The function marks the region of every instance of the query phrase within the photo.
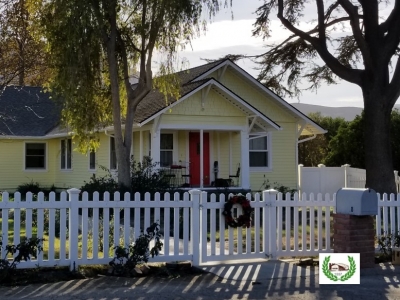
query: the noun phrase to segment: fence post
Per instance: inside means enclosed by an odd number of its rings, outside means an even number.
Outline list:
[[[200,246],[201,239],[201,235],[200,228],[201,230],[200,219],[200,199],[201,191],[195,189],[189,191],[190,197],[191,203],[192,201],[191,215],[190,238],[192,254],[193,257],[192,260],[194,266],[200,266],[200,254],[201,244]]]
[[[263,199],[265,202],[264,210],[263,227],[263,233],[267,233],[264,239],[264,249],[269,252],[267,253],[272,261],[277,259],[276,255],[277,251],[277,222],[276,197],[279,191],[272,189],[263,191]]]
[[[398,171],[395,170],[394,172],[395,180],[396,190],[398,194],[400,192],[399,185],[400,181],[399,183],[399,178]]]
[[[319,172],[319,189],[318,193],[314,193],[316,194],[320,193],[324,194],[325,193],[326,181],[326,169],[324,164],[318,164]]]
[[[69,232],[69,251],[70,267],[70,271],[76,271],[78,266],[78,246],[79,224],[79,211],[78,206],[80,190],[75,188],[73,188],[68,190],[70,206],[69,207],[69,224],[68,228]]]
[[[341,167],[344,167],[344,186],[346,189],[349,185],[349,181],[348,176],[349,178],[348,169],[351,166],[348,164],[346,164]]]
[[[302,189],[302,182],[303,184],[302,180],[303,170],[304,165],[303,164],[299,164],[298,167],[298,187],[299,195],[301,195]]]

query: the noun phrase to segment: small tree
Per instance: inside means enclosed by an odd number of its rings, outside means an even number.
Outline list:
[[[136,0],[132,1],[118,0],[64,0],[36,1],[32,0],[32,8],[42,26],[43,32],[48,44],[55,75],[50,85],[53,92],[61,96],[64,103],[63,120],[74,132],[79,141],[80,151],[85,152],[98,146],[97,140],[92,138],[96,130],[107,125],[113,125],[118,167],[118,185],[128,187],[130,183],[130,163],[133,125],[135,113],[139,104],[153,87],[152,61],[154,52],[159,51],[165,55],[166,61],[160,67],[160,75],[170,74],[174,67],[176,52],[195,34],[200,31],[202,10],[207,7],[211,17],[220,9],[219,0]],[[161,76],[155,83],[166,96],[175,98],[179,98],[179,83],[174,76]],[[129,79],[130,70],[138,66],[138,83],[133,87]]]

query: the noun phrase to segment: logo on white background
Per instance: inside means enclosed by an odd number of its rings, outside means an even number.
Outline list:
[[[325,253],[323,254],[319,254],[319,284],[360,284],[360,253]]]

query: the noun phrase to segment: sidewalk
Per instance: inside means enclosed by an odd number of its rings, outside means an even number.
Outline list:
[[[375,300],[384,299],[400,299],[400,267],[394,267],[389,264],[378,265],[374,268],[361,271],[361,285],[319,285],[317,269],[297,267],[294,263],[279,261],[262,261],[231,263],[203,266],[201,268],[212,273],[178,278],[164,278],[152,277],[134,278],[102,277],[95,279],[76,280],[45,284],[38,284],[19,287],[0,287],[0,298],[5,300],[16,299],[65,300],[115,300],[130,299],[134,300],[193,299],[203,300],[208,299],[272,299],[276,300],[291,299],[301,300],[320,299],[371,299]]]
[[[319,267],[301,267],[296,265],[296,260],[288,260],[279,260],[275,261],[259,260],[244,260],[239,263],[236,261],[229,261],[213,264],[211,263],[201,267],[201,269],[207,272],[212,273],[224,279],[240,281],[259,281],[271,279],[311,277],[318,278],[319,272]],[[361,269],[361,277],[366,276],[382,276],[390,278],[396,276],[400,277],[400,265],[395,266],[390,263],[383,263],[375,265],[375,268]]]

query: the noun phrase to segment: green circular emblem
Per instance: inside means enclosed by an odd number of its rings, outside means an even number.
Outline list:
[[[343,282],[351,278],[355,273],[356,269],[356,265],[354,260],[355,259],[348,255],[348,259],[350,264],[349,271],[347,271],[344,275],[340,276],[340,277],[334,274],[329,270],[329,266],[330,256],[328,256],[323,260],[322,270],[325,276],[331,280],[335,282],[339,280]]]

